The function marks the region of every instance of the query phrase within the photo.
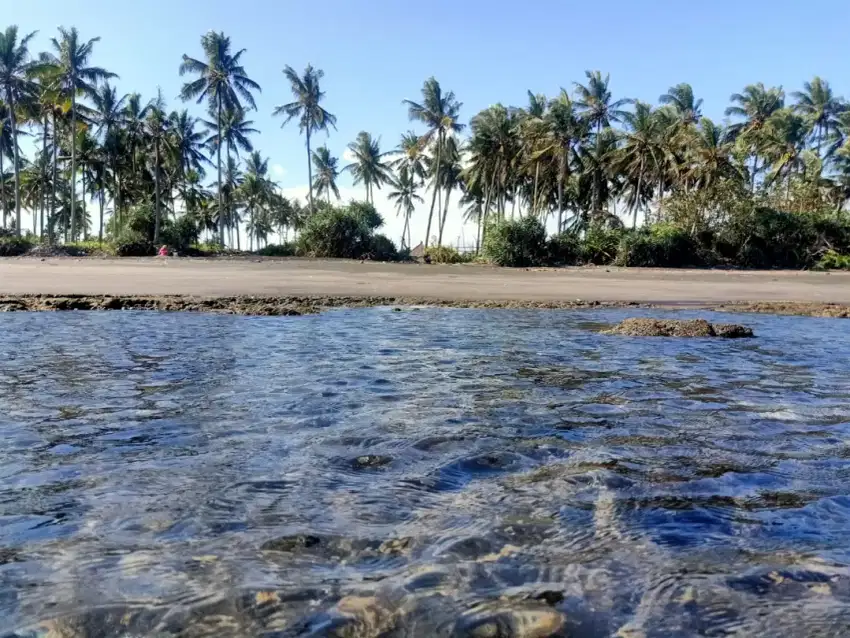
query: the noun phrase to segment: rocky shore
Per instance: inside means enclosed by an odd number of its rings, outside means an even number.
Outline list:
[[[526,301],[471,301],[453,300],[438,301],[423,298],[370,296],[366,297],[342,296],[232,296],[205,298],[177,295],[4,295],[0,299],[0,312],[7,311],[140,310],[194,312],[264,316],[294,316],[318,313],[325,309],[341,307],[414,306],[427,306],[473,308],[516,308],[566,309],[599,308],[641,307],[641,304],[633,303],[582,301],[554,301],[548,302]]]
[[[184,295],[71,295],[26,294],[22,295],[0,295],[0,312],[12,311],[137,310],[192,312],[262,316],[294,316],[317,313],[330,308],[347,307],[351,308],[384,306],[395,307],[428,306],[454,308],[514,309],[673,308],[680,306],[620,301],[553,300],[547,301],[521,300],[474,300],[387,296],[348,296],[326,295],[259,296],[253,295],[204,297]],[[850,306],[836,304],[774,302],[755,302],[743,304],[704,305],[702,309],[741,313],[767,313],[819,317],[850,318]]]

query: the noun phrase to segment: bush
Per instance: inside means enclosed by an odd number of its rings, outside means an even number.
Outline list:
[[[550,238],[547,244],[547,262],[552,265],[559,266],[563,266],[574,265],[580,262],[582,254],[582,248],[580,240],[575,234],[566,232],[554,236]]]
[[[369,258],[376,261],[399,261],[399,254],[393,241],[384,235],[379,234],[372,237],[369,254]]]
[[[491,263],[502,266],[517,267],[526,267],[542,265],[546,261],[548,254],[545,228],[539,220],[533,217],[528,217],[518,220],[506,220],[498,223],[488,228],[483,248],[483,254]]]
[[[283,244],[270,244],[256,251],[257,255],[270,257],[290,257],[295,255],[295,246],[290,243],[285,243]]]
[[[698,244],[687,232],[674,226],[659,225],[650,228],[623,234],[619,244],[616,263],[621,266],[640,267],[690,267],[703,265]]]
[[[601,227],[591,227],[585,236],[581,246],[581,260],[584,262],[599,265],[606,265],[614,263],[617,257],[620,243],[626,231],[618,228],[614,229],[610,229]]]
[[[186,252],[199,241],[200,232],[196,222],[187,215],[183,215],[174,220],[164,218],[160,220],[161,225],[160,230],[160,243],[168,246],[181,252]]]
[[[324,206],[307,219],[298,241],[298,251],[304,254],[324,258],[360,258],[370,252],[372,244],[372,235],[374,230],[384,223],[372,205],[353,203],[347,207],[340,208]]]
[[[467,263],[471,261],[471,256],[463,255],[453,248],[448,246],[430,246],[424,250],[424,256],[429,258],[432,264],[452,264]]]
[[[114,239],[113,243],[116,256],[123,257],[141,257],[155,255],[156,250],[153,244],[141,233],[136,231],[126,230]]]
[[[824,270],[850,270],[850,255],[836,252],[830,249],[820,260],[816,266],[817,269]]]
[[[0,238],[0,257],[10,257],[19,256],[24,254],[34,247],[34,243],[30,238],[5,235]]]
[[[846,245],[846,228],[808,214],[798,214],[761,207],[754,210],[751,214],[735,219],[721,229],[717,237],[715,248],[719,255],[735,265],[747,268],[771,269],[778,268],[800,269],[813,267],[832,241],[834,247],[841,251]]]
[[[105,241],[101,242],[95,238],[89,240],[79,241],[66,244],[63,246],[68,254],[78,256],[101,255],[116,256],[116,248],[111,242]]]

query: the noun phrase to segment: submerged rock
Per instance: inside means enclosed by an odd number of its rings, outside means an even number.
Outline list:
[[[711,324],[704,319],[686,320],[675,320],[644,318],[629,318],[607,330],[603,334],[631,336],[664,337],[684,337],[705,338],[709,337],[732,338],[748,338],[754,336],[752,329],[745,326],[734,324]]]
[[[468,613],[461,617],[456,624],[452,633],[453,638],[548,638],[555,635],[559,635],[564,626],[564,619],[563,615],[547,606],[510,607],[493,606]]]
[[[352,466],[354,470],[371,469],[383,467],[389,464],[393,461],[392,457],[384,455],[378,455],[369,454],[359,456],[352,460]]]

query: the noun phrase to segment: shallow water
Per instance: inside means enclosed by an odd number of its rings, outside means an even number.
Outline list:
[[[640,314],[697,316],[689,313],[368,309],[335,311],[312,317],[273,318],[143,313],[5,314],[0,320],[3,359],[0,375],[0,635],[39,636],[542,636],[847,635],[850,609],[850,324],[839,320],[759,316],[731,317],[754,327],[759,338],[742,341],[643,339],[599,335],[598,324]]]

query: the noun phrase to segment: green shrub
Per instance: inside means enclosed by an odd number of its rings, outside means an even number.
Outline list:
[[[360,258],[370,252],[373,231],[384,223],[371,205],[353,203],[347,207],[341,208],[325,206],[308,218],[298,240],[298,249],[300,253],[316,257],[329,258]]]
[[[384,225],[384,220],[371,203],[359,201],[351,201],[346,209],[350,214],[357,218],[371,231],[376,230]]]
[[[612,229],[601,227],[592,227],[586,234],[581,245],[581,260],[586,263],[601,265],[613,264],[616,260],[621,240],[626,231],[618,228]]]
[[[798,214],[766,208],[756,208],[752,213],[733,219],[718,232],[715,248],[719,255],[732,264],[745,268],[771,269],[776,268],[799,269],[813,267],[826,247],[819,245],[820,239],[819,227],[824,231],[828,227],[816,221],[814,216],[807,214]]]
[[[376,261],[399,261],[399,254],[393,241],[384,235],[378,234],[372,237],[369,254],[369,258]]]
[[[539,220],[533,217],[528,217],[518,220],[508,220],[502,221],[488,228],[483,248],[483,254],[491,263],[502,266],[517,267],[525,267],[536,266],[544,264],[548,255],[545,228]]]
[[[150,256],[156,254],[156,249],[151,241],[140,232],[130,230],[126,230],[114,239],[113,243],[116,256],[123,257],[137,257]]]
[[[621,266],[640,267],[690,267],[703,265],[698,244],[687,232],[674,226],[659,225],[653,227],[623,234],[619,244],[616,263]]]
[[[0,237],[0,257],[11,257],[23,255],[33,248],[35,244],[31,239],[25,237],[9,236],[7,235]]]
[[[850,255],[836,252],[832,250],[828,250],[817,264],[815,268],[822,270],[850,270]]]
[[[161,218],[160,237],[160,243],[167,245],[171,248],[183,252],[188,251],[192,246],[198,242],[200,233],[197,223],[190,217],[186,215],[182,215],[175,220]]]
[[[430,246],[424,250],[424,256],[430,259],[431,263],[438,264],[452,264],[467,263],[471,260],[469,256],[459,253],[455,248],[448,246]]]
[[[547,262],[552,265],[559,266],[563,266],[574,265],[580,262],[582,254],[582,247],[579,238],[573,233],[565,232],[554,236],[549,239],[547,245]]]
[[[111,242],[107,241],[100,242],[98,239],[91,239],[89,240],[79,241],[66,244],[63,246],[69,254],[82,256],[95,255],[99,255],[116,256],[116,248]]]
[[[256,251],[257,255],[270,257],[290,257],[295,255],[295,246],[290,243],[285,243],[283,244],[270,244]]]

